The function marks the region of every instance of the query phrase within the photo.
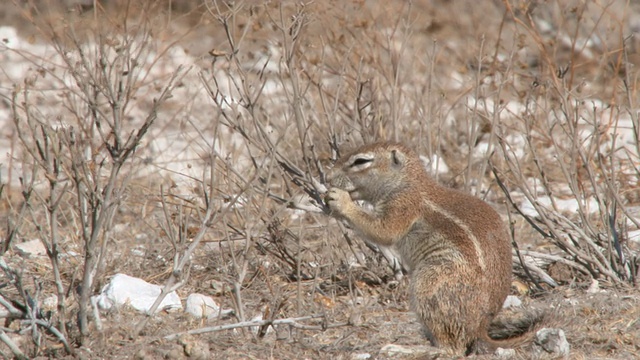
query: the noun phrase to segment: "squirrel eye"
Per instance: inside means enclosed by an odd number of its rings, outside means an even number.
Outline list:
[[[351,166],[353,167],[354,166],[362,165],[372,161],[372,159],[362,158],[358,158],[354,160]]]

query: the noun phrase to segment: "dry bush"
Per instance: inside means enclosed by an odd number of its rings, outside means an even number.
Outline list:
[[[494,173],[509,177],[501,183],[509,198],[526,196],[540,218],[521,212],[546,239],[550,239],[559,250],[540,257],[564,262],[587,276],[634,284],[638,265],[633,250],[625,247],[627,227],[639,225],[625,205],[637,201],[632,193],[637,172],[637,113],[633,113],[637,81],[627,59],[630,39],[624,38],[625,24],[612,4],[553,3],[546,6],[523,3],[495,6],[493,28],[477,40],[476,53],[466,53],[465,75],[444,66],[444,70],[470,80],[460,89],[445,88],[436,72],[439,52],[451,54],[453,50],[433,42],[428,48],[416,41],[420,16],[410,4],[395,6],[393,14],[383,5],[360,6],[338,2],[330,5],[266,7],[246,13],[247,4],[240,3],[231,8],[212,2],[208,9],[228,34],[227,44],[218,51],[215,64],[224,63],[206,84],[227,125],[240,133],[252,158],[263,158],[275,153],[284,175],[303,188],[320,210],[324,166],[343,148],[378,139],[400,139],[413,144],[431,159],[445,158],[453,170],[449,181],[490,199],[498,197],[488,159],[493,157]],[[247,42],[253,29],[273,28],[267,45],[258,56]],[[564,214],[556,201],[568,196],[574,198],[576,216]],[[321,13],[336,18],[337,27],[325,28],[315,20]],[[433,94],[458,92],[454,101],[445,102]],[[274,198],[292,199],[290,189],[286,196],[273,187]],[[307,209],[307,203],[293,205]]]
[[[28,310],[24,316],[32,320],[36,345],[40,347],[39,325],[53,332],[63,341],[68,352],[73,352],[66,339],[70,322],[84,336],[89,335],[90,297],[94,295],[107,263],[118,250],[119,244],[112,232],[116,214],[126,200],[128,183],[138,175],[136,169],[145,160],[134,155],[183,76],[185,70],[177,68],[150,83],[147,79],[156,61],[164,54],[154,47],[148,17],[125,18],[119,26],[112,26],[115,20],[107,16],[93,22],[93,27],[87,29],[82,18],[65,18],[62,24],[40,14],[35,6],[22,13],[51,44],[52,54],[48,58],[7,46],[3,51],[14,52],[31,64],[32,70],[23,82],[15,84],[9,99],[19,146],[14,155],[20,166],[20,175],[23,211],[16,217],[4,244],[5,252],[17,235],[35,231],[45,246],[51,263],[53,279],[37,278],[35,286],[38,290],[46,280],[56,284],[57,308],[52,319],[43,319],[37,308],[39,298],[32,299],[23,286],[20,272],[13,273],[12,280]],[[139,98],[147,98],[142,114],[133,112],[140,109]],[[74,310],[66,308],[72,302]],[[13,271],[7,266],[7,275]],[[77,315],[78,324],[72,322]]]
[[[523,217],[547,240],[558,248],[550,253],[526,252],[530,256],[544,260],[559,261],[570,267],[578,274],[615,283],[636,285],[639,267],[637,251],[629,240],[629,228],[638,228],[638,221],[632,211],[638,200],[634,189],[637,185],[639,150],[638,144],[639,126],[634,94],[638,84],[628,59],[630,42],[624,35],[624,22],[606,7],[593,9],[586,4],[571,6],[558,3],[545,14],[530,8],[519,16],[512,8],[507,9],[514,20],[515,30],[529,36],[538,48],[541,69],[527,88],[522,88],[518,107],[497,105],[489,112],[510,120],[495,129],[501,153],[499,171],[508,179],[505,194]],[[542,28],[550,18],[563,21],[551,24],[556,36],[549,41]]]

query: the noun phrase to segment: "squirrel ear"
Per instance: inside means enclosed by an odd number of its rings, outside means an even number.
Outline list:
[[[394,166],[399,167],[403,166],[405,163],[406,159],[406,155],[400,151],[395,149],[391,151],[391,159]]]

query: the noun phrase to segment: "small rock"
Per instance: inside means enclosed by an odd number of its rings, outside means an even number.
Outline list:
[[[422,159],[423,164],[428,172],[432,174],[447,174],[450,170],[444,159],[436,154],[434,154],[430,159],[425,156],[420,156],[421,161]]]
[[[434,349],[434,348],[422,345],[410,346],[405,346],[393,344],[388,344],[381,348],[380,353],[382,355],[390,357],[409,355],[423,354],[428,353]]]
[[[146,253],[145,249],[143,245],[138,245],[131,249],[131,253],[133,256],[142,257],[142,258],[145,257]]]
[[[570,349],[570,345],[567,341],[563,329],[547,328],[543,328],[536,332],[533,349],[533,355],[535,359],[546,359],[569,358]]]
[[[364,360],[371,359],[372,357],[372,355],[368,353],[360,353],[358,354],[353,354],[351,357],[352,360]]]
[[[349,299],[348,304],[351,306],[356,306],[361,305],[365,303],[365,301],[364,297],[358,296],[359,297],[354,297],[356,298]]]
[[[16,48],[20,43],[20,39],[16,29],[12,27],[8,26],[0,26],[0,39],[3,39],[6,47],[11,48]]]
[[[210,297],[202,294],[195,293],[189,295],[186,300],[185,308],[185,312],[186,312],[197,318],[205,317],[208,319],[214,318],[220,316],[225,316],[230,314],[233,310],[221,310],[220,306]]]
[[[127,223],[123,223],[119,224],[116,224],[112,226],[111,231],[114,233],[121,233],[125,231],[129,228],[130,225]]]
[[[164,354],[163,358],[169,360],[175,360],[184,359],[184,349],[178,348],[174,348]]]
[[[587,293],[592,294],[598,293],[605,292],[604,290],[600,289],[599,285],[599,281],[595,279],[592,279],[592,281],[588,289],[587,288]]]
[[[207,345],[201,342],[194,342],[189,344],[185,345],[184,350],[185,354],[190,358],[196,360],[207,360],[211,358],[209,349]]]
[[[207,344],[197,340],[193,337],[189,335],[185,335],[178,338],[178,343],[183,346],[183,350],[185,355],[191,359],[198,360],[207,360],[211,358],[210,350]]]
[[[143,241],[147,240],[149,236],[145,233],[139,233],[134,236],[135,240],[141,242],[139,241]]]
[[[503,307],[504,309],[516,307],[520,307],[522,305],[522,301],[516,296],[512,295],[508,295],[503,304]]]
[[[283,324],[284,325],[278,325],[272,326],[274,329],[276,333],[276,339],[279,340],[286,340],[291,339],[292,334],[291,331],[291,327]]]
[[[119,307],[124,305],[128,305],[141,312],[147,313],[161,292],[162,286],[151,284],[141,279],[129,276],[125,274],[115,274],[110,283],[105,286],[97,297],[98,306],[102,309],[108,310],[114,306]],[[175,291],[165,296],[157,311],[168,310],[182,309],[182,305],[179,297]]]
[[[40,239],[35,239],[15,245],[16,250],[19,255],[26,258],[46,256],[47,254],[46,249],[44,245]]]
[[[516,352],[514,349],[510,349],[498,348],[495,352],[495,356],[501,359],[514,359],[516,356]]]
[[[43,300],[42,303],[42,309],[46,311],[54,311],[57,309],[58,301],[58,297],[55,295],[51,295]]]

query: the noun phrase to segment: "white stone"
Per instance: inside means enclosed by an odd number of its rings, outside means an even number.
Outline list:
[[[512,295],[508,295],[503,304],[503,308],[508,309],[506,308],[519,307],[522,305],[522,301],[516,296]]]
[[[116,308],[128,305],[141,312],[148,312],[151,307],[161,292],[162,286],[151,284],[141,279],[129,276],[125,274],[115,274],[110,283],[105,286],[97,297],[98,306],[102,309],[107,310],[115,306]],[[165,296],[157,311],[168,310],[182,309],[182,305],[180,299],[175,291]]]
[[[138,245],[131,249],[131,254],[134,256],[141,257],[145,257],[146,253],[145,251],[145,247],[142,245]]]
[[[581,201],[583,206],[581,207],[577,200],[573,198],[564,199],[558,198],[551,199],[549,196],[539,196],[534,200],[539,206],[550,211],[555,208],[560,212],[573,214],[582,211],[591,214],[599,210],[599,205],[597,201],[593,196]],[[537,217],[540,216],[534,205],[528,199],[524,199],[519,206],[523,214],[533,217]]]
[[[220,316],[220,307],[211,297],[201,294],[195,293],[189,295],[186,300],[185,308],[185,312],[186,312],[197,318],[207,317],[207,319],[214,318]]]
[[[440,174],[447,174],[450,170],[444,159],[437,154],[433,154],[431,158],[426,157],[428,156],[421,155],[420,158],[423,164],[428,172],[433,175]]]
[[[45,246],[40,239],[36,239],[14,245],[17,251],[21,256],[29,258],[30,257],[38,257],[47,255]]]
[[[58,299],[56,295],[51,295],[43,300],[42,303],[42,309],[46,311],[55,311],[57,308],[58,303]]]
[[[514,359],[516,356],[516,351],[513,349],[509,349],[499,348],[494,352],[495,356],[501,359]]]
[[[592,294],[598,293],[605,292],[604,290],[600,289],[599,285],[599,281],[595,279],[592,279],[592,281],[588,289],[587,288],[587,293]]]
[[[11,48],[15,48],[19,46],[20,40],[16,29],[12,27],[8,26],[0,26],[0,41],[2,41],[6,47]]]
[[[371,359],[372,357],[372,355],[368,353],[359,353],[357,354],[353,354],[351,357],[352,360],[364,360]]]
[[[428,352],[430,348],[426,346],[422,345],[415,345],[411,346],[407,345],[387,344],[381,348],[380,353],[382,355],[393,357],[418,354],[423,354]]]
[[[558,358],[568,359],[570,354],[570,345],[568,342],[562,329],[552,328],[543,328],[536,332],[533,349],[533,358],[538,359],[560,359]]]

